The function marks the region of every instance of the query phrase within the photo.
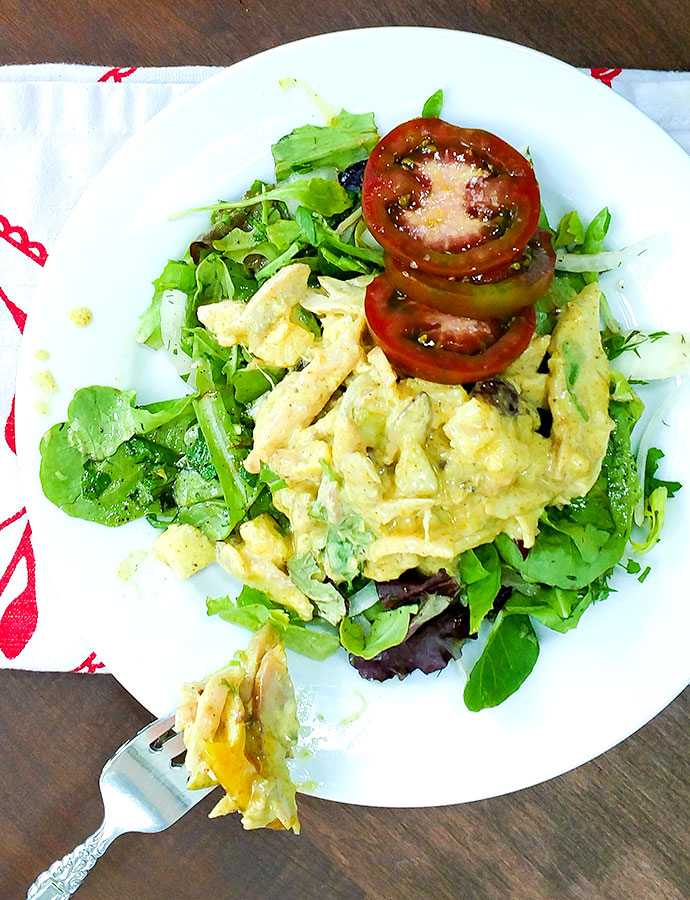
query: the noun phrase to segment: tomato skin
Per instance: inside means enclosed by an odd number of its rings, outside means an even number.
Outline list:
[[[456,315],[476,318],[497,317],[505,318],[528,306],[534,305],[550,286],[554,276],[556,255],[553,246],[550,232],[539,228],[528,244],[527,251],[531,257],[527,267],[516,270],[512,264],[484,275],[477,275],[470,279],[451,279],[427,274],[411,268],[393,257],[386,255],[385,261],[386,273],[395,288],[417,302]]]
[[[401,124],[381,139],[372,152],[366,165],[362,188],[362,212],[370,231],[388,254],[432,275],[462,277],[485,273],[509,264],[521,255],[538,225],[540,206],[539,188],[531,166],[520,153],[497,136],[479,129],[461,128],[435,118],[417,118]],[[490,214],[507,211],[509,222],[498,236],[491,235],[491,226],[487,225],[483,233],[466,239],[457,246],[447,250],[434,249],[396,220],[396,210],[402,197],[412,198],[413,203],[424,197],[424,179],[415,175],[414,153],[422,159],[474,161],[487,170],[487,177],[476,178],[466,187],[462,200],[466,210],[488,210]],[[425,157],[425,145],[433,148]],[[476,212],[476,221],[486,221]]]
[[[536,328],[536,313],[532,306],[517,313],[504,332],[494,322],[487,325],[497,339],[489,345],[478,335],[486,335],[485,323],[477,323],[474,327],[467,324],[470,320],[451,316],[401,297],[383,272],[368,285],[365,300],[365,313],[372,336],[395,368],[403,374],[437,383],[452,384],[467,384],[487,378],[503,370],[526,349]],[[443,346],[424,346],[419,338],[430,334],[440,336]],[[450,319],[458,323],[459,339],[452,340]]]

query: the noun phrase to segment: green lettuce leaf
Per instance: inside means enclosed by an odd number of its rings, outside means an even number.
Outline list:
[[[354,655],[366,659],[371,659],[388,648],[398,645],[406,638],[410,622],[410,616],[418,611],[418,606],[409,604],[392,610],[382,609],[375,614],[369,628],[367,628],[367,621],[363,615],[360,622],[346,616],[340,621],[340,641],[343,647]]]
[[[337,650],[340,644],[336,633],[307,626],[299,618],[273,603],[267,595],[258,590],[244,586],[239,596],[234,600],[228,597],[207,598],[207,615],[217,614],[223,619],[254,631],[259,630],[264,624],[269,623],[276,628],[285,646],[313,659],[323,660]]]
[[[271,147],[275,168],[276,180],[281,182],[294,173],[303,173],[329,166],[341,171],[352,164],[366,158],[379,140],[373,113],[352,114],[343,109],[327,126],[306,125],[296,128]]]

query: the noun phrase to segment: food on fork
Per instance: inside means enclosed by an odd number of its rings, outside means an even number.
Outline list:
[[[296,787],[290,777],[286,761],[291,755],[297,739],[298,724],[294,691],[287,668],[285,652],[276,632],[269,624],[255,634],[244,652],[240,651],[227,666],[201,681],[183,685],[176,715],[176,727],[183,732],[186,753],[185,764],[190,774],[188,788],[193,789],[207,788],[219,783],[225,793],[210,813],[211,818],[239,811],[244,829],[269,828],[291,830],[297,834],[300,828],[295,795]]]

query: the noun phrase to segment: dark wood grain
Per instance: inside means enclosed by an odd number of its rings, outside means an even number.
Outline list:
[[[236,817],[208,822],[205,817],[213,802],[209,798],[169,830],[159,835],[126,835],[116,841],[79,890],[83,900],[199,900],[240,897],[251,900],[380,900],[386,898],[454,900],[686,900],[690,897],[689,810],[690,759],[685,751],[690,727],[690,692],[685,693],[652,723],[606,755],[551,782],[508,796],[468,805],[421,810],[386,810],[349,806],[305,798],[301,799],[302,836],[270,832],[243,833]],[[148,714],[109,677],[2,672],[0,678],[3,727],[0,736],[0,897],[20,900],[37,874],[99,826],[101,811],[96,779],[112,750],[149,720]]]
[[[5,63],[60,61],[122,65],[228,64],[270,47],[318,33],[360,27],[410,25],[451,28],[490,34],[531,46],[576,65],[623,66],[645,68],[690,69],[689,14],[687,0],[589,0],[585,3],[557,0],[396,0],[361,3],[327,3],[310,0],[165,0],[133,3],[129,0],[2,0],[0,7],[0,60]]]
[[[244,900],[385,900],[402,897],[414,900],[684,900],[690,899],[690,761],[687,750],[690,733],[690,692],[686,692],[650,724],[608,754],[552,782],[509,796],[464,806],[425,810],[380,810],[302,799],[302,837],[268,832],[244,834],[236,818],[206,822],[209,799],[168,831],[156,836],[127,835],[117,840],[78,893],[85,900],[206,900],[240,897]],[[330,30],[395,24],[449,27],[487,33],[529,45],[578,65],[690,69],[690,17],[687,0],[590,0],[586,3],[536,0],[422,0],[328,5],[307,0],[167,0],[133,3],[129,0],[0,0],[0,64],[57,61],[122,65],[226,64],[283,42]],[[0,685],[0,900],[20,900],[37,874],[99,826],[101,811],[96,779],[111,751],[149,720],[147,713],[110,677],[2,672]],[[423,66],[423,59],[399,62]],[[515,102],[539,103],[537,96]]]

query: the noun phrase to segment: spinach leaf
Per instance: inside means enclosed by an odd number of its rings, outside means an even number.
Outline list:
[[[518,689],[532,671],[539,655],[539,643],[528,615],[507,615],[501,611],[497,617],[481,654],[471,671],[464,689],[464,700],[468,710],[475,711],[499,705]]]

